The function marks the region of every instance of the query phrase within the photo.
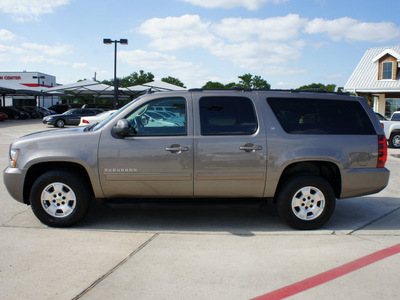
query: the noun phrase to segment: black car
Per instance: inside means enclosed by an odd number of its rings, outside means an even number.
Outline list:
[[[28,118],[31,119],[39,118],[40,117],[38,113],[34,111],[30,110],[25,107],[18,106],[14,106],[14,108],[29,115]]]
[[[0,112],[6,113],[10,119],[18,120],[22,119],[26,119],[29,118],[29,114],[26,113],[18,110],[13,107],[7,106],[5,107],[0,107]]]
[[[62,114],[51,115],[43,118],[43,123],[48,125],[52,125],[55,127],[63,127],[66,125],[79,125],[81,116],[93,116],[103,112],[103,110],[97,109],[72,109]]]
[[[30,111],[36,112],[39,116],[41,118],[42,118],[49,115],[56,114],[58,114],[55,111],[51,110],[48,109],[43,107],[29,106],[25,106],[24,108],[29,110]]]
[[[51,106],[47,109],[54,111],[58,114],[61,114],[71,109],[71,106],[67,104],[56,104]]]

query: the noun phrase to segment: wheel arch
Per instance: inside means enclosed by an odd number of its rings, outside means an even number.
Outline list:
[[[30,192],[34,182],[40,176],[45,173],[49,171],[56,170],[64,170],[68,172],[72,172],[78,174],[85,181],[92,196],[94,195],[93,189],[89,175],[87,171],[83,166],[76,163],[70,162],[47,162],[43,163],[39,163],[32,166],[28,169],[25,179],[23,191],[23,200],[25,204],[30,204]]]
[[[280,177],[278,185],[275,194],[277,195],[287,181],[292,178],[301,175],[311,175],[318,176],[323,178],[330,183],[334,191],[336,198],[340,198],[341,191],[342,185],[341,178],[341,174],[338,166],[332,162],[322,161],[306,161],[304,162],[296,162],[289,165],[285,168]]]

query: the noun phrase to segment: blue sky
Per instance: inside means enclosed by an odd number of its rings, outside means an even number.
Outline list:
[[[119,39],[128,38],[129,45],[118,45],[118,78],[140,70],[153,73],[158,80],[167,76],[177,77],[189,87],[200,87],[210,80],[225,83],[238,81],[237,76],[249,73],[263,77],[275,88],[294,88],[315,82],[343,86],[368,48],[400,45],[399,0],[202,0],[159,0],[145,1],[123,0],[0,0],[0,70],[5,71],[38,71],[57,76],[57,83],[66,84],[82,79],[92,79],[96,72],[98,80],[113,78],[113,46],[103,44],[103,38]]]

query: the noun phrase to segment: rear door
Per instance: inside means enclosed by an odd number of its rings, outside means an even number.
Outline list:
[[[257,112],[259,108],[255,93],[249,93],[244,96],[236,94],[232,96],[221,96],[210,94],[193,92],[195,123],[195,138],[194,193],[195,197],[232,197],[236,198],[247,197],[263,197],[266,173],[266,142],[264,126],[261,117]]]

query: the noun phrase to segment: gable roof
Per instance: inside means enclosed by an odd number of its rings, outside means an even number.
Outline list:
[[[374,92],[378,93],[393,92],[400,92],[400,73],[395,80],[378,80],[378,60],[388,53],[399,60],[400,58],[400,44],[399,46],[372,48],[367,50],[356,68],[345,85],[344,90],[350,92]]]
[[[400,54],[396,51],[392,49],[386,48],[386,49],[373,59],[373,63],[377,62],[377,61],[383,57],[388,54],[395,58],[399,61],[400,61]]]

